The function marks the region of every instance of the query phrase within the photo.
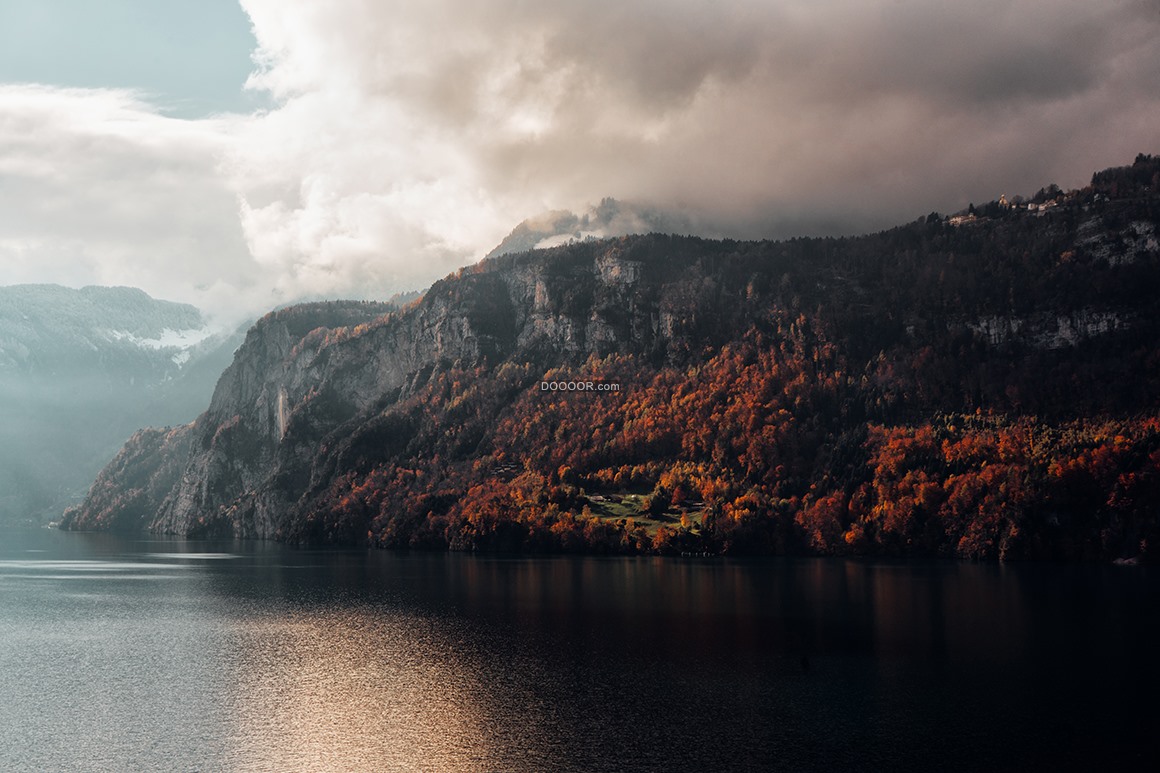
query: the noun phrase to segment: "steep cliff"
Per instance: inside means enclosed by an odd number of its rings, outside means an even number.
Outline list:
[[[490,259],[436,283],[422,298],[401,310],[373,315],[341,305],[296,307],[270,314],[255,326],[220,380],[206,414],[173,435],[140,434],[103,474],[87,501],[64,519],[66,528],[141,527],[172,534],[218,534],[294,540],[492,548],[591,544],[610,528],[612,549],[665,548],[672,533],[699,547],[773,549],[870,545],[885,510],[866,509],[877,474],[886,431],[957,413],[998,417],[1020,424],[1033,415],[1062,428],[1090,418],[1153,414],[1160,405],[1160,361],[1153,346],[1160,329],[1160,253],[1144,238],[1160,221],[1160,199],[1151,186],[1118,187],[1113,169],[1086,189],[1060,195],[1048,214],[991,203],[970,223],[933,215],[906,226],[864,238],[752,243],[651,235],[581,243]],[[882,520],[883,549],[993,555],[1023,543],[947,531],[896,539]],[[624,383],[618,394],[543,397],[540,382],[565,379]],[[1049,485],[1038,504],[1024,499],[1022,514],[1058,524],[1063,500]],[[1143,429],[1123,435],[1143,460],[1159,434]],[[1121,174],[1133,180],[1160,172],[1160,163],[1144,156]],[[1128,550],[1146,527],[1132,526],[1099,551]],[[971,470],[964,457],[946,458],[948,481]],[[995,428],[965,420],[945,423],[950,434]],[[824,529],[808,521],[833,511]],[[1038,460],[1046,477],[1059,460]],[[1058,453],[1084,452],[1058,441]]]
[[[649,352],[662,355],[674,340],[671,322],[662,308],[670,286],[659,276],[677,267],[658,253],[647,265],[657,275],[646,279],[645,262],[627,257],[620,243],[605,243],[492,262],[438,282],[412,307],[366,321],[363,303],[353,308],[362,321],[350,325],[343,304],[297,306],[267,315],[255,325],[218,383],[208,410],[190,427],[192,449],[178,482],[159,499],[147,522],[148,528],[170,534],[229,533],[249,537],[285,536],[295,503],[310,484],[321,448],[384,408],[415,392],[436,369],[458,364],[498,363],[515,355],[546,361],[580,360],[590,353]],[[101,527],[113,517],[108,507],[88,502],[65,517],[66,528]],[[114,465],[100,483],[106,489],[121,467]],[[154,442],[153,435],[139,435],[130,445]],[[122,512],[114,518],[121,524],[129,518]],[[126,491],[142,488],[126,482]]]

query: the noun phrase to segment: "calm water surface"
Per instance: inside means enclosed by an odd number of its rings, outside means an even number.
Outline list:
[[[44,531],[0,533],[0,771],[258,771],[395,770],[399,771],[951,770],[1142,768],[1155,759],[1160,679],[1160,584],[1154,572],[1134,567],[991,566],[954,563],[895,564],[830,560],[719,561],[607,558],[512,559],[354,551],[307,551],[262,544],[137,540]]]

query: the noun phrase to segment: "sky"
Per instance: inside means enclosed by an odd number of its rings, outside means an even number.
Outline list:
[[[230,324],[299,298],[380,297],[420,287],[488,253],[518,222],[551,209],[582,211],[607,195],[671,212],[701,235],[761,238],[866,232],[1007,195],[1031,194],[1046,183],[1082,187],[1093,172],[1160,149],[1160,4],[1152,0],[987,0],[958,4],[921,0],[583,0],[428,0],[422,3],[375,0],[103,0],[0,0],[0,283],[122,284],[140,287],[157,297],[192,302]]]

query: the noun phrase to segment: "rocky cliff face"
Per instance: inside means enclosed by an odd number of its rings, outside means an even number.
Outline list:
[[[439,282],[407,309],[361,320],[341,304],[294,307],[267,315],[253,327],[219,382],[207,411],[180,433],[190,436],[187,446],[174,442],[159,452],[155,434],[140,433],[103,475],[87,502],[65,515],[65,528],[99,528],[133,522],[135,515],[117,511],[107,495],[127,469],[140,478],[142,471],[125,462],[153,451],[187,457],[171,486],[172,461],[146,484],[124,480],[122,489],[133,492],[132,513],[142,514],[142,496],[161,493],[140,523],[155,531],[174,534],[231,534],[242,537],[279,538],[291,531],[294,504],[319,479],[322,450],[386,407],[416,391],[437,367],[501,362],[512,358],[550,363],[618,352],[644,353],[663,359],[683,340],[668,308],[682,304],[690,317],[688,278],[680,270],[697,262],[697,240],[687,240],[678,252],[648,255],[652,244],[617,241],[576,245],[551,251],[498,258]]]
[[[218,384],[209,407],[193,424],[172,434],[140,433],[106,470],[86,502],[66,515],[67,529],[139,526],[170,534],[309,539],[301,531],[302,511],[313,495],[358,467],[355,457],[387,459],[409,443],[407,421],[392,422],[392,410],[451,367],[486,378],[506,363],[537,374],[594,356],[626,355],[657,369],[691,367],[765,319],[810,318],[812,327],[829,330],[851,375],[842,380],[859,391],[842,415],[878,416],[878,420],[980,407],[1051,412],[1149,409],[1151,397],[1128,383],[1096,389],[1127,362],[1140,362],[1140,342],[1155,341],[1160,257],[1148,244],[1135,250],[1132,260],[1115,263],[1097,249],[1093,222],[1110,235],[1128,223],[1156,224],[1160,214],[1155,194],[1116,201],[1087,188],[1042,217],[1000,209],[968,227],[954,227],[935,215],[902,228],[860,239],[749,243],[654,235],[587,242],[492,258],[437,283],[420,299],[401,310],[374,309],[363,304],[314,304],[271,313],[252,329]],[[1074,334],[1020,342],[1018,327],[1003,320],[1078,320]]]

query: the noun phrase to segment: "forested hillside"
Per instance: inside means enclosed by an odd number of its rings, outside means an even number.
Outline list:
[[[1064,192],[1050,185],[1029,198],[981,203],[951,218],[935,213],[890,231],[858,238],[741,242],[652,235],[583,243],[490,259],[442,281],[411,306],[354,328],[305,318],[291,332],[273,316],[253,329],[203,417],[168,440],[148,439],[174,454],[148,468],[128,463],[141,454],[128,446],[66,523],[70,528],[143,527],[183,534],[231,534],[318,543],[489,550],[754,553],[795,552],[1153,561],[1160,552],[1160,300],[1160,159],[1141,155],[1132,166],[1098,173],[1086,189]],[[593,389],[545,391],[544,382],[592,383]]]

